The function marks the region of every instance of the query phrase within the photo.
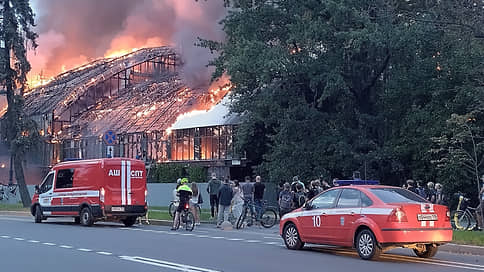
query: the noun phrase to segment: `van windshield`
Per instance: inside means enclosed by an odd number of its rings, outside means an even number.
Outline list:
[[[405,189],[399,188],[374,188],[369,190],[385,203],[424,203],[428,201],[421,197]]]

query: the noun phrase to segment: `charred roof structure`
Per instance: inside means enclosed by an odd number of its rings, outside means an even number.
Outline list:
[[[196,89],[187,87],[180,76],[179,69],[183,64],[180,60],[180,56],[170,47],[143,48],[122,57],[97,60],[59,75],[51,81],[25,94],[25,111],[39,126],[40,135],[45,138],[41,161],[45,165],[51,165],[68,158],[80,158],[84,159],[114,156],[129,157],[143,159],[148,162],[199,161],[210,167],[213,161],[238,160],[240,156],[235,154],[232,136],[239,119],[233,116],[218,116],[214,124],[214,114],[228,114],[228,110],[216,111],[205,125],[200,119],[203,114],[216,105],[222,100],[229,91],[229,87],[209,88],[208,84],[204,87]],[[171,128],[176,123],[190,123],[187,119],[197,117],[196,127],[183,125]]]

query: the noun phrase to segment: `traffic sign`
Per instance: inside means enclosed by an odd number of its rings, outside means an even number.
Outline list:
[[[113,130],[109,130],[105,132],[103,138],[104,142],[108,145],[111,145],[115,144],[116,139],[116,135]]]

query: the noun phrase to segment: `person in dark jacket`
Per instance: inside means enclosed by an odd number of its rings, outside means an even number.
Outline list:
[[[418,193],[415,186],[415,181],[411,179],[410,179],[406,181],[407,186],[406,189],[414,193],[418,194]]]
[[[221,181],[217,179],[216,173],[212,173],[212,175],[211,179],[208,183],[207,190],[210,196],[211,216],[213,218],[214,218],[217,211],[215,210],[218,208],[219,202],[218,195],[219,189],[221,185]]]
[[[220,226],[224,221],[228,221],[228,219],[230,211],[231,202],[233,197],[233,191],[228,182],[224,181],[224,182],[220,188],[218,194],[219,205],[218,210],[217,227],[221,227]]]

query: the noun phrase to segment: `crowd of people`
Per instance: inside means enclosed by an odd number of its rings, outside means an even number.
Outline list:
[[[428,182],[424,188],[422,181],[415,181],[409,178],[403,186],[406,189],[415,193],[434,204],[449,205],[447,197],[443,192],[443,188],[442,184],[438,183]]]
[[[294,176],[292,183],[287,182],[279,184],[280,188],[280,192],[278,197],[279,211],[280,218],[285,214],[290,212],[295,209],[302,207],[307,200],[312,198],[317,195],[321,192],[332,187],[327,181],[318,179],[310,181],[307,189],[305,184],[300,180],[298,176]],[[333,186],[337,186],[336,179],[333,182]]]
[[[223,222],[228,221],[231,214],[237,219],[240,217],[243,211],[243,206],[246,205],[251,208],[251,212],[255,214],[259,218],[262,210],[262,206],[265,189],[265,185],[262,183],[260,175],[255,177],[255,182],[252,182],[250,177],[246,177],[244,183],[241,183],[237,180],[230,180],[228,177],[222,180],[217,178],[216,173],[212,173],[211,178],[208,182],[207,186],[207,190],[210,200],[210,209],[211,219],[215,219],[219,228]],[[190,209],[194,216],[196,225],[200,225],[200,215],[197,206],[204,203],[196,183],[192,182],[190,186],[186,185],[189,181],[185,178],[177,180],[177,186],[173,192],[173,196],[174,200],[179,202],[174,219],[174,230],[179,218],[179,214],[182,210],[185,204],[189,203]]]

